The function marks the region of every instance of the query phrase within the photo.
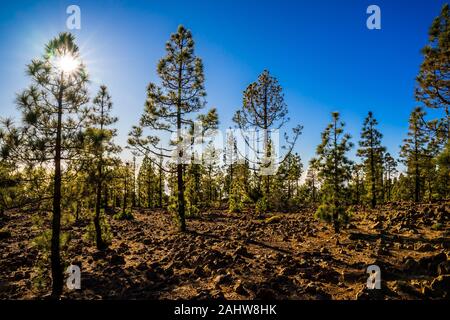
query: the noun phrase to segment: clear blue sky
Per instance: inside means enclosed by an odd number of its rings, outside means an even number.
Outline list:
[[[82,29],[74,32],[87,62],[92,81],[91,92],[95,92],[101,82],[108,86],[113,97],[115,114],[120,118],[118,143],[124,145],[131,126],[137,122],[143,109],[146,85],[151,81],[157,81],[156,63],[164,54],[164,44],[180,23],[192,30],[196,44],[196,52],[204,61],[208,105],[218,107],[222,129],[231,126],[231,116],[241,104],[242,92],[266,67],[277,77],[284,90],[292,124],[304,124],[304,131],[296,148],[305,163],[314,155],[315,147],[320,141],[320,134],[330,119],[330,112],[339,110],[356,144],[363,119],[369,110],[373,111],[380,124],[388,150],[396,156],[406,132],[409,113],[417,104],[414,99],[415,78],[422,59],[420,49],[427,43],[427,30],[445,1],[435,0],[382,0],[368,1],[362,0],[276,1],[246,0],[164,1],[160,0],[134,1],[1,1],[0,20],[0,116],[18,116],[14,103],[15,95],[30,83],[25,74],[25,66],[32,58],[42,55],[44,43],[62,31],[66,31],[66,7],[72,3],[81,7]],[[371,3],[381,7],[382,30],[371,30],[366,29],[366,9]]]

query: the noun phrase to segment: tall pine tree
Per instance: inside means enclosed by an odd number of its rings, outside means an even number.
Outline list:
[[[85,105],[88,101],[87,88],[88,78],[85,67],[80,59],[80,53],[73,35],[69,33],[61,33],[46,45],[44,56],[34,60],[28,65],[27,72],[32,81],[32,85],[17,96],[17,105],[23,116],[24,122],[22,130],[22,136],[15,147],[21,149],[22,157],[32,162],[39,163],[50,163],[53,169],[53,205],[51,251],[52,295],[56,297],[61,295],[63,288],[63,275],[60,250],[61,216],[62,161],[67,162],[74,158],[82,149],[83,135],[81,131],[87,114]]]
[[[423,48],[422,52],[424,57],[417,80],[416,99],[424,103],[427,107],[439,109],[443,109],[444,113],[443,119],[439,128],[439,135],[445,138],[450,143],[450,56],[450,8],[448,4],[444,4],[440,14],[433,22],[429,30],[429,43]]]
[[[147,99],[144,112],[141,118],[140,125],[133,128],[130,134],[129,143],[132,147],[143,149],[144,153],[149,152],[159,156],[159,151],[163,151],[165,157],[169,158],[176,152],[177,199],[176,208],[180,231],[186,231],[185,214],[185,199],[184,166],[183,159],[190,156],[186,154],[186,149],[179,146],[190,142],[183,141],[183,129],[191,129],[194,125],[193,117],[197,114],[197,119],[202,123],[203,131],[216,127],[218,122],[217,114],[215,109],[211,109],[207,115],[198,115],[205,105],[205,97],[203,65],[201,59],[194,54],[194,42],[191,32],[180,25],[177,32],[171,36],[166,45],[166,56],[159,61],[157,71],[161,81],[161,85],[150,83],[147,89]],[[165,132],[176,136],[165,149],[159,146],[161,139],[156,136],[143,137],[143,130],[144,126],[160,132]]]
[[[427,145],[429,141],[429,137],[423,127],[423,118],[425,113],[421,108],[417,108],[410,114],[408,136],[404,141],[404,143],[401,147],[400,157],[402,158],[402,162],[407,166],[407,177],[412,180],[413,200],[418,203],[422,199],[423,193],[422,191],[423,187],[424,170],[427,159]]]
[[[102,229],[100,216],[102,205],[102,193],[104,190],[104,184],[107,177],[107,168],[113,165],[118,159],[114,157],[121,151],[121,148],[114,144],[113,139],[117,134],[115,129],[109,127],[117,122],[118,118],[111,116],[112,106],[111,97],[106,86],[102,85],[93,101],[93,104],[86,124],[87,128],[86,133],[87,163],[90,179],[93,183],[95,187],[95,207],[94,224],[96,236],[96,245],[99,250],[105,249],[108,246],[102,238]]]
[[[322,142],[317,148],[315,162],[319,171],[319,177],[323,180],[322,189],[323,196],[322,203],[316,213],[317,216],[333,223],[335,232],[339,232],[340,224],[346,221],[347,216],[345,207],[347,203],[344,192],[345,188],[345,183],[350,179],[351,167],[352,162],[347,157],[347,153],[353,146],[349,140],[351,138],[349,134],[344,133],[344,123],[340,121],[340,117],[338,112],[332,112],[332,121],[326,128],[322,135]]]
[[[368,185],[369,185],[368,191],[369,191],[371,207],[376,208],[381,181],[378,181],[380,176],[380,172],[382,168],[382,160],[384,149],[381,144],[382,134],[376,128],[378,124],[377,120],[373,117],[373,113],[370,111],[364,122],[361,134],[361,139],[359,142],[359,148],[357,151],[357,155],[362,158],[365,170],[365,176],[369,181]]]

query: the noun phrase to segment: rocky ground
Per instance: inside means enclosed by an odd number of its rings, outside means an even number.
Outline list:
[[[232,214],[219,210],[212,210],[188,221],[189,233],[177,233],[170,215],[161,211],[134,210],[134,220],[121,221],[109,218],[113,240],[107,252],[98,252],[92,242],[83,237],[86,232],[86,223],[72,224],[67,230],[71,235],[64,257],[67,264],[77,264],[81,266],[82,275],[81,290],[64,292],[64,298],[77,299],[206,299],[216,298],[239,299],[450,299],[450,202],[430,205],[390,204],[376,210],[359,210],[349,225],[336,236],[331,227],[314,219],[312,210],[289,214],[268,214],[260,217],[250,213]],[[45,228],[36,226],[37,218],[49,225],[49,217],[38,213],[28,214],[9,212],[0,221],[0,299],[25,299],[44,298],[48,293],[48,272],[44,253],[36,247],[36,238]],[[381,268],[382,290],[365,290],[368,275],[365,270],[374,263]]]

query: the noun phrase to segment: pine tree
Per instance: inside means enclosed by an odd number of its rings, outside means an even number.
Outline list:
[[[111,116],[112,106],[111,97],[106,86],[102,85],[93,101],[93,105],[91,109],[86,124],[87,128],[86,133],[87,163],[90,178],[95,186],[95,207],[94,224],[96,236],[96,245],[99,250],[105,249],[108,246],[102,238],[102,228],[100,219],[102,203],[102,193],[104,190],[104,184],[107,177],[107,167],[113,165],[113,161],[119,161],[115,157],[122,149],[113,143],[113,139],[117,134],[115,129],[109,127],[119,120],[115,117]]]
[[[319,177],[323,180],[322,191],[323,195],[322,204],[316,212],[317,216],[333,223],[335,232],[339,232],[340,224],[346,222],[347,214],[345,209],[346,201],[344,192],[345,188],[345,183],[350,177],[351,167],[351,163],[346,154],[353,146],[350,140],[350,135],[344,133],[344,123],[340,121],[340,117],[338,112],[332,112],[333,121],[326,128],[322,135],[322,142],[317,148],[316,152],[317,158],[314,160],[317,165],[319,172]]]
[[[413,199],[415,202],[419,202],[422,196],[424,167],[427,160],[427,145],[429,141],[429,137],[426,133],[423,127],[423,119],[425,112],[420,108],[416,108],[411,114],[409,121],[409,127],[408,136],[404,141],[404,143],[401,147],[400,157],[402,158],[402,162],[406,165],[408,178],[413,180],[412,190],[414,191],[413,195]]]
[[[190,141],[183,141],[182,129],[191,129],[194,125],[193,116],[198,114],[197,118],[202,124],[202,133],[211,128],[216,128],[218,121],[216,110],[212,108],[207,115],[198,115],[205,105],[205,98],[203,66],[201,59],[194,55],[194,42],[191,32],[180,25],[176,34],[172,34],[166,45],[167,55],[160,60],[157,69],[158,74],[161,80],[161,87],[151,82],[147,89],[147,99],[144,112],[141,118],[140,125],[133,128],[130,134],[129,143],[132,147],[143,150],[144,154],[148,152],[158,155],[158,150],[165,152],[164,156],[169,158],[176,152],[177,194],[176,210],[178,217],[180,231],[186,231],[185,214],[185,197],[184,168],[183,159],[189,157],[181,146]],[[166,148],[159,146],[160,138],[155,136],[143,137],[143,127],[149,127],[150,129],[176,135],[175,139],[171,141],[170,146]]]
[[[308,170],[307,170],[305,183],[308,187],[310,191],[311,196],[310,197],[312,205],[317,203],[318,195],[319,183],[318,170],[316,162],[315,163],[314,158],[309,164]]]
[[[156,202],[156,198],[155,196],[157,191],[157,187],[156,182],[157,177],[154,166],[148,155],[146,155],[143,160],[139,171],[138,178],[138,183],[141,187],[139,188],[140,192],[138,196],[139,199],[142,199],[148,209],[155,207]]]
[[[73,35],[68,33],[62,33],[47,44],[43,58],[33,60],[28,66],[27,72],[32,81],[32,85],[17,96],[17,103],[19,110],[23,113],[24,127],[20,130],[22,137],[17,142],[15,148],[20,150],[21,157],[36,163],[51,163],[53,167],[53,205],[51,249],[52,296],[56,297],[61,295],[63,288],[63,276],[60,249],[61,213],[62,161],[70,161],[82,148],[82,125],[87,112],[84,107],[88,100],[86,86],[88,79],[84,65],[80,60],[80,54]]]
[[[444,109],[444,115],[440,132],[440,135],[444,137],[450,142],[450,53],[450,8],[448,4],[444,4],[440,15],[433,22],[429,31],[429,43],[423,48],[422,52],[424,57],[417,80],[416,95],[416,99],[422,102],[429,108]]]
[[[229,199],[231,199],[232,188],[234,180],[236,166],[239,159],[238,154],[236,138],[231,130],[227,132],[226,137],[225,148],[223,156],[224,158],[224,162],[226,174],[225,182],[226,188],[226,192]]]
[[[438,155],[436,159],[437,169],[437,186],[439,195],[441,199],[449,199],[450,195],[450,182],[449,184],[450,178],[450,142],[445,147],[443,151]]]
[[[204,176],[204,181],[203,185],[205,189],[203,193],[204,195],[204,201],[208,207],[211,207],[217,199],[220,192],[220,183],[216,180],[220,174],[219,159],[220,154],[220,150],[216,149],[211,141],[210,143],[208,143],[202,156],[202,161],[205,173]]]
[[[276,78],[270,75],[269,71],[264,70],[259,76],[256,82],[249,85],[243,93],[243,104],[240,110],[235,113],[233,120],[241,130],[246,131],[250,129],[263,130],[263,150],[255,149],[255,161],[259,168],[259,175],[261,176],[264,169],[278,165],[274,160],[273,142],[270,134],[272,129],[280,129],[290,120],[287,116],[288,112],[281,86]],[[293,140],[289,143],[290,147],[286,156],[289,155],[297,139],[301,132],[302,127],[298,126],[293,129],[294,136]],[[265,173],[266,177],[264,185],[264,197],[267,202],[270,191],[270,175]],[[244,135],[247,145],[253,145]],[[256,142],[259,149],[259,136]]]
[[[303,167],[302,165],[300,156],[296,153],[291,153],[286,157],[285,161],[281,163],[278,169],[277,175],[277,179],[279,182],[282,193],[284,196],[280,197],[280,194],[277,194],[276,197],[284,200],[284,207],[288,206],[293,203],[292,199],[294,192],[294,190],[298,190],[298,184],[303,171]]]
[[[136,199],[137,199],[136,195],[137,191],[136,172],[137,168],[136,163],[136,156],[133,156],[132,167],[132,178],[131,182],[132,188],[131,186],[132,191],[131,195],[132,201],[132,206],[133,208],[136,207]]]
[[[351,169],[352,173],[351,182],[351,186],[354,190],[354,202],[357,206],[361,204],[361,194],[362,196],[365,192],[364,183],[364,164],[354,163]]]
[[[187,216],[197,216],[200,211],[203,187],[201,183],[203,174],[203,166],[197,163],[192,163],[187,166],[185,177],[186,197],[186,210]]]
[[[397,161],[393,158],[389,152],[386,152],[384,156],[384,168],[387,193],[387,201],[391,201],[392,188],[394,175],[398,172],[397,169]]]
[[[364,122],[359,143],[360,148],[357,151],[357,155],[362,158],[365,169],[365,173],[366,179],[369,179],[369,186],[368,190],[370,194],[371,203],[371,207],[375,208],[379,191],[379,186],[382,182],[377,179],[381,176],[380,173],[382,165],[382,156],[385,148],[381,146],[381,142],[382,134],[378,131],[376,127],[378,124],[377,120],[373,117],[373,113],[369,112]]]

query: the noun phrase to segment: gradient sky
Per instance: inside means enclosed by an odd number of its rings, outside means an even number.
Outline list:
[[[304,125],[304,131],[295,149],[306,163],[314,154],[321,132],[330,120],[330,112],[340,111],[355,144],[358,139],[363,120],[369,110],[374,112],[384,136],[383,142],[393,155],[397,155],[402,141],[407,131],[409,113],[417,104],[414,99],[415,78],[422,60],[420,50],[427,42],[427,31],[445,1],[435,0],[375,0],[263,1],[259,0],[125,1],[16,1],[1,1],[0,22],[0,116],[19,117],[14,104],[15,95],[31,83],[25,74],[25,66],[33,58],[41,55],[46,42],[66,29],[66,7],[74,3],[81,8],[81,30],[74,32],[88,67],[92,83],[90,90],[93,95],[102,83],[108,86],[114,102],[114,113],[120,118],[118,143],[124,146],[131,126],[137,123],[142,112],[145,99],[145,89],[149,81],[157,81],[156,62],[165,54],[164,44],[181,23],[193,32],[197,53],[204,61],[208,106],[218,107],[222,129],[232,125],[231,117],[241,104],[243,90],[264,69],[270,70],[283,87],[292,125],[299,123]],[[371,3],[381,7],[382,30],[367,30],[366,25],[366,9]]]

